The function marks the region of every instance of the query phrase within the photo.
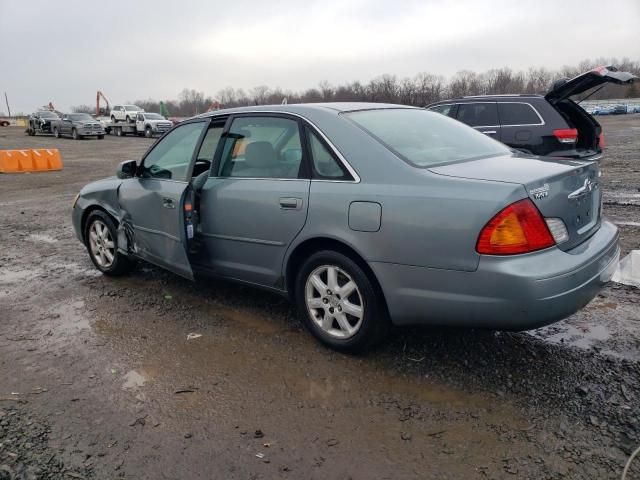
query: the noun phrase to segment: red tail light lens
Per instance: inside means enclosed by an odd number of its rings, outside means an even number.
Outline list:
[[[601,132],[598,138],[598,144],[600,148],[604,148],[605,146],[605,139],[604,134],[605,133]]]
[[[573,143],[577,141],[578,133],[577,129],[555,129],[553,132],[554,136],[562,143]]]
[[[481,232],[477,242],[476,249],[479,254],[500,255],[507,255],[527,253],[553,246],[555,242],[543,217],[530,199],[523,199],[508,206],[491,219]]]

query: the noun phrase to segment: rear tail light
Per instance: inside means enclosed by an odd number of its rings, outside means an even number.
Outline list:
[[[604,148],[605,146],[605,139],[604,134],[602,131],[599,135],[598,140],[598,144],[600,148]]]
[[[508,206],[491,219],[481,232],[478,239],[476,247],[477,252],[481,254],[498,255],[507,255],[527,253],[553,246],[555,241],[543,217],[530,199],[523,199]]]
[[[578,129],[555,129],[553,132],[554,136],[562,143],[574,143],[577,141],[578,133]]]

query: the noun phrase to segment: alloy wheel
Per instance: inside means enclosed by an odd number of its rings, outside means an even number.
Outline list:
[[[114,261],[115,255],[115,243],[106,224],[99,220],[95,220],[92,224],[89,230],[89,244],[92,256],[100,267],[107,269],[111,267]]]
[[[332,337],[342,339],[346,339],[355,335],[360,328],[364,318],[364,301],[357,284],[349,274],[335,265],[322,265],[311,272],[307,279],[305,287],[305,301],[309,315],[319,328]]]

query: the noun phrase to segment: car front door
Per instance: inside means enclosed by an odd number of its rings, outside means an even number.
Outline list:
[[[307,214],[310,181],[304,167],[299,120],[285,116],[252,114],[235,116],[229,119],[217,153],[212,173],[200,191],[200,236],[204,245],[195,261],[202,267],[214,274],[272,287],[281,287],[283,257],[288,247],[304,226]]]
[[[471,102],[459,104],[456,116],[456,119],[474,128],[488,136],[497,140],[501,140],[501,129],[498,117],[496,102]]]
[[[145,128],[145,120],[143,114],[138,113],[136,117],[136,131],[139,132],[144,132]]]
[[[71,131],[72,127],[72,123],[71,119],[67,116],[64,116],[61,123],[60,121],[60,133],[65,134],[69,134]]]
[[[193,277],[187,253],[187,242],[193,234],[193,225],[189,225],[191,210],[191,173],[196,151],[209,122],[203,119],[178,126],[152,147],[143,160],[137,171],[136,177],[124,180],[118,191],[118,198],[121,210],[122,226],[128,237],[131,249],[141,258],[190,279]]]

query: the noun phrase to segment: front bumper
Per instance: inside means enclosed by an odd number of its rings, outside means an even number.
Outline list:
[[[376,262],[369,262],[383,290],[392,320],[396,325],[423,324],[487,328],[505,330],[525,330],[540,327],[571,315],[591,301],[611,278],[617,265],[620,253],[617,228],[611,223],[603,219],[600,229],[590,238],[574,249],[564,252],[557,248],[512,257],[482,256],[476,272],[464,272]]]
[[[92,136],[105,135],[105,131],[104,128],[97,129],[95,128],[87,128],[81,127],[79,128],[78,129],[78,133],[83,136]]]

